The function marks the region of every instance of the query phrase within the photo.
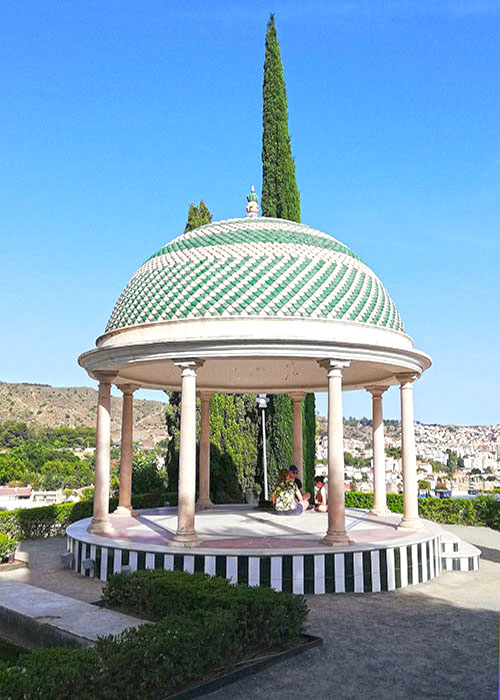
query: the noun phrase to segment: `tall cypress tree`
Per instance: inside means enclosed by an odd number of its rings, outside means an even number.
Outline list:
[[[267,24],[264,69],[263,96],[263,133],[262,150],[263,178],[261,208],[263,216],[279,218],[300,222],[300,198],[295,177],[295,164],[292,156],[288,125],[288,110],[284,74],[274,18],[272,13]],[[285,395],[277,395],[272,397],[269,407],[269,463],[271,480],[275,477],[278,470],[290,464],[292,451],[293,415],[291,399]],[[303,407],[304,443],[304,479],[307,490],[311,491],[315,464],[315,394],[308,394]]]
[[[263,216],[289,219],[295,221],[300,221],[300,200],[295,177],[295,164],[292,156],[288,126],[288,114],[285,81],[280,51],[273,14],[271,14],[267,27],[264,69],[263,96],[263,137],[262,146],[263,184],[261,205]]]

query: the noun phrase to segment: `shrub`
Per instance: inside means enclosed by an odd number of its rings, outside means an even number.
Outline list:
[[[151,570],[113,576],[107,588],[109,600],[140,605],[147,602],[149,611],[155,607],[150,597],[160,593],[168,608],[161,611],[162,619],[127,631],[118,636],[99,639],[94,648],[76,649],[46,649],[21,656],[14,667],[0,663],[0,684],[2,700],[64,700],[77,694],[79,700],[112,700],[119,697],[123,700],[156,700],[205,675],[228,669],[257,646],[271,647],[277,641],[284,641],[298,634],[308,613],[302,597],[279,593],[270,590],[230,585],[227,580],[203,575]],[[174,594],[173,600],[168,600],[168,591]]]
[[[358,492],[354,491],[350,491],[345,493],[345,506],[351,508],[358,508],[369,509],[373,507],[373,494],[371,493]]]
[[[97,697],[94,685],[97,679],[99,659],[95,648],[85,649],[52,648],[35,651],[29,654],[22,655],[12,667],[8,661],[0,666],[0,684],[2,700],[45,700],[49,698],[53,700],[65,700],[74,696],[77,691],[79,700],[93,700]]]
[[[151,700],[156,699],[202,676],[208,671],[227,668],[242,656],[244,649],[242,632],[238,627],[234,613],[228,610],[212,612],[196,610],[188,616],[172,615],[157,623],[127,630],[118,637],[109,637],[99,640],[94,648],[64,649],[57,648],[40,650],[23,656],[10,669],[6,663],[0,666],[1,700],[66,700],[72,696],[82,700],[112,700],[119,697],[123,700]]]
[[[235,614],[230,610],[205,611],[193,610],[187,615],[171,615],[154,624],[128,630],[118,637],[101,640],[95,645],[108,680],[113,679],[107,698],[119,697],[124,700],[149,699],[153,700],[166,694],[203,676],[208,672],[227,669],[243,656],[245,648],[242,630],[238,626]]]
[[[17,540],[5,534],[0,534],[0,562],[6,560],[15,550],[18,544]]]
[[[111,576],[103,592],[103,600],[108,604],[119,607],[152,620],[159,620],[171,611],[188,616],[194,610],[232,610],[236,613],[239,625],[244,631],[246,642],[257,647],[260,643],[271,646],[299,634],[307,616],[308,611],[305,599],[301,596],[277,592],[269,588],[250,587],[244,584],[232,585],[227,579],[200,574],[191,574],[181,571],[167,571],[159,569],[138,571],[130,574],[115,574]]]
[[[29,509],[20,509],[0,512],[0,532],[18,540],[50,537],[64,534],[68,525],[76,521],[93,516],[93,501],[81,501],[74,503],[55,504]],[[136,508],[145,508],[163,506],[166,494],[162,494],[140,494],[132,497],[132,505]],[[110,499],[109,505],[110,513],[114,510],[118,503],[118,499]]]
[[[426,519],[445,524],[460,524],[478,526],[487,526],[500,531],[500,502],[496,502],[494,496],[479,496],[474,499],[449,498],[445,499],[429,497],[418,499],[419,515]],[[373,493],[347,492],[345,496],[345,503],[346,507],[370,509],[373,505]],[[387,494],[387,506],[393,513],[403,513],[403,494]]]

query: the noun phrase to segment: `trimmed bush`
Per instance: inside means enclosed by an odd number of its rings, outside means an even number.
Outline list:
[[[307,608],[303,598],[266,589],[230,585],[227,580],[204,575],[150,570],[129,574],[115,574],[106,587],[106,599],[135,610],[144,618],[143,604],[162,619],[135,629],[130,629],[118,636],[99,639],[94,648],[76,649],[47,649],[24,655],[11,667],[7,661],[0,665],[1,700],[65,700],[71,696],[82,700],[113,700],[118,697],[124,700],[157,700],[200,678],[226,670],[258,648],[270,649],[277,643],[288,641],[300,632],[307,615]],[[160,595],[161,606],[152,599]]]
[[[7,662],[0,666],[0,684],[2,700],[66,700],[73,697],[83,700],[113,700],[118,697],[122,700],[156,700],[210,672],[227,669],[244,654],[243,633],[238,626],[234,612],[230,610],[204,611],[197,610],[188,616],[172,615],[157,623],[129,630],[114,638],[110,637],[99,640],[95,647],[82,649],[45,649],[24,655],[11,668]]]
[[[461,524],[475,526],[487,526],[500,531],[500,502],[497,502],[493,496],[479,496],[473,499],[449,498],[445,499],[429,497],[418,499],[419,515],[423,518],[445,524]],[[345,507],[370,509],[373,505],[373,494],[361,492],[346,492],[345,497]],[[387,494],[387,505],[392,512],[403,513],[403,494]]]
[[[81,501],[74,503],[55,504],[29,509],[19,509],[8,511],[0,511],[0,532],[18,540],[32,539],[50,537],[65,534],[67,526],[76,521],[93,516],[93,501]],[[166,496],[165,494],[141,494],[132,496],[132,504],[134,508],[150,508],[163,506]],[[118,499],[114,498],[109,500],[109,509],[111,513],[118,506]]]
[[[98,697],[93,684],[96,680],[99,658],[95,648],[78,649],[60,648],[52,648],[35,651],[21,656],[13,666],[11,662],[3,662],[0,666],[0,690],[2,700],[67,700],[67,698],[76,697],[80,700],[94,700]]]
[[[152,620],[161,619],[171,611],[188,616],[192,610],[232,610],[237,614],[238,625],[244,632],[246,642],[251,645],[273,646],[299,634],[309,612],[304,597],[285,593],[277,592],[269,588],[251,587],[244,584],[232,585],[227,579],[200,574],[191,574],[181,571],[167,571],[159,569],[138,571],[130,574],[115,574],[110,577],[101,597],[107,603]]]
[[[12,554],[13,554],[18,544],[17,540],[5,534],[0,534],[0,562],[6,560]]]

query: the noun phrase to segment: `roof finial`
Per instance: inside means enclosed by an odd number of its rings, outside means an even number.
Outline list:
[[[246,198],[248,203],[246,207],[247,217],[253,218],[258,216],[259,208],[257,195],[256,195],[254,186],[252,185],[250,194],[248,194]]]

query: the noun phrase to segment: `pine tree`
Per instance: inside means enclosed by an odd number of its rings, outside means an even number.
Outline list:
[[[263,216],[289,219],[295,221],[300,221],[300,200],[295,177],[295,164],[292,157],[288,125],[288,114],[285,81],[273,13],[267,25],[263,91],[263,144],[262,148],[263,180],[261,207]]]
[[[262,149],[263,181],[261,207],[264,216],[300,221],[300,198],[296,182],[295,165],[292,155],[288,126],[288,112],[284,74],[274,18],[272,13],[267,26],[264,68],[263,97],[263,145]],[[291,399],[285,395],[277,395],[272,397],[269,407],[269,456],[270,476],[273,477],[276,470],[290,465],[292,456],[293,416]],[[304,402],[303,411],[304,476],[307,490],[311,491],[315,464],[315,394],[308,394]]]

